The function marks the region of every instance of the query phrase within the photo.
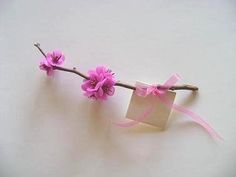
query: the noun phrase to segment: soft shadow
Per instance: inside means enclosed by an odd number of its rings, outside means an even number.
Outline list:
[[[196,123],[192,121],[186,121],[188,122],[183,122],[180,124],[176,125],[176,128],[179,129],[181,130],[179,131],[186,131],[186,129],[196,129],[196,128],[200,130],[201,131],[206,134],[206,138],[207,136],[209,140],[216,143],[217,145],[218,141],[215,141],[217,140],[213,138],[203,127]]]
[[[183,99],[180,103],[181,105],[185,107],[186,106],[187,107],[193,105],[193,103],[194,103],[198,100],[199,96],[198,91],[191,91],[193,92],[189,92],[187,97],[185,98],[187,99]]]
[[[70,132],[67,137],[71,140],[66,141],[70,149],[65,153],[69,153],[72,161],[79,161],[85,159],[93,153],[100,153],[105,155],[112,159],[116,159],[122,162],[127,161],[127,163],[131,163],[136,153],[131,153],[131,150],[124,144],[122,139],[127,136],[126,132],[133,133],[152,133],[161,132],[158,128],[144,124],[141,124],[132,128],[121,128],[114,126],[114,121],[121,120],[121,106],[111,98],[104,102],[91,100],[84,97],[82,99],[78,99],[74,93],[69,93],[61,88],[60,81],[58,78],[43,78],[43,80],[39,82],[39,86],[34,95],[36,95],[31,104],[28,116],[26,118],[26,122],[24,130],[24,141],[28,142],[37,140],[37,133],[43,133],[37,130],[43,126],[45,126],[45,119],[53,119],[53,121],[58,118],[54,115],[58,115],[60,120],[67,125]],[[57,131],[60,131],[60,127],[56,127]],[[121,134],[123,130],[125,133]]]
[[[130,150],[125,147],[122,141],[122,137],[123,139],[125,135],[120,133],[120,129],[114,124],[115,120],[119,120],[120,118],[120,112],[117,108],[121,107],[116,102],[112,101],[112,97],[110,99],[105,101],[91,100],[88,99],[89,105],[88,123],[87,127],[88,129],[89,143],[90,149],[94,147],[96,147],[99,152],[108,158],[117,161],[122,161],[123,164],[125,162],[124,161],[128,163],[132,163],[133,155],[134,154],[130,154]]]
[[[26,121],[24,124],[25,128],[23,130],[23,136],[26,141],[34,141],[34,136],[37,137],[37,133],[42,133],[40,129],[47,127],[47,123],[57,122],[65,132],[67,126],[72,126],[69,129],[70,135],[73,140],[74,149],[81,149],[81,143],[79,143],[79,140],[84,138],[82,136],[86,135],[85,131],[81,136],[81,131],[80,127],[84,125],[80,122],[82,122],[83,118],[78,110],[86,110],[90,103],[78,99],[77,95],[73,95],[73,93],[64,92],[63,88],[60,89],[61,85],[56,78],[43,78],[39,83],[38,89],[34,93],[35,97],[28,103],[29,107],[28,114],[25,119]],[[60,131],[60,127],[55,127],[56,131]]]
[[[69,138],[73,140],[70,146],[70,152],[75,160],[86,158],[90,152],[95,147],[99,149],[100,153],[109,154],[113,157],[117,154],[129,156],[128,151],[125,149],[117,138],[118,137],[113,131],[115,125],[113,124],[112,120],[119,120],[120,110],[116,108],[121,106],[118,105],[110,99],[103,101],[92,100],[85,97],[80,97],[83,99],[78,99],[77,96],[72,93],[64,92],[63,89],[59,89],[60,85],[60,79],[55,77],[53,78],[43,78],[43,80],[39,82],[38,90],[33,94],[36,95],[31,104],[24,130],[24,135],[25,141],[34,141],[33,138],[38,131],[33,130],[38,129],[45,125],[45,119],[57,119],[55,115],[60,116],[57,118],[62,119],[63,123],[68,124],[71,133]]]
[[[69,95],[61,92],[63,91],[57,89],[59,88],[57,81],[53,78],[47,78],[42,81],[40,81],[40,84],[38,89],[35,93],[34,95],[36,95],[34,99],[31,104],[33,104],[29,107],[31,108],[29,116],[31,124],[31,126],[38,125],[36,124],[41,122],[43,116],[41,115],[47,114],[48,116],[56,114],[56,115],[60,115],[60,117],[67,117],[68,114],[71,110],[71,105],[78,105],[83,108],[83,105],[79,103],[78,99],[67,97]]]
[[[158,127],[154,126],[144,123],[138,123],[140,124],[133,126],[135,127],[123,128],[124,130],[125,131],[129,133],[161,133],[163,130],[164,132],[164,130]]]
[[[189,92],[188,94],[189,95],[184,98],[186,99],[182,99],[181,102],[180,102],[177,104],[183,107],[187,108],[197,101],[199,97],[198,92],[194,91],[193,92]],[[175,120],[181,116],[181,117],[183,116],[187,116],[182,114],[184,113],[182,113],[178,111],[174,111],[176,110],[172,109],[169,119],[168,123],[167,124],[166,128],[167,130],[170,126],[170,124],[172,124]]]
[[[87,125],[89,136],[90,134],[90,138],[96,139],[100,141],[103,139],[107,140],[106,141],[115,139],[114,138],[114,137],[110,139],[109,137],[112,136],[112,130],[114,125],[113,124],[113,120],[118,118],[119,117],[119,113],[118,112],[115,108],[115,107],[119,106],[110,100],[102,101],[97,100],[93,100],[87,99],[88,103],[89,101],[88,110],[88,127]]]
[[[88,127],[90,134],[91,132],[92,137],[93,135],[98,136],[103,132],[105,131],[103,130],[108,130],[109,123],[108,120],[105,119],[102,110],[104,109],[104,105],[103,102],[96,100],[87,100],[90,102],[89,109],[89,114],[88,119],[89,117],[89,123]]]

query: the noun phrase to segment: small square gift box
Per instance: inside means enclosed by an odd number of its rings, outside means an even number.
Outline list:
[[[143,95],[137,94],[137,91],[133,91],[126,115],[126,118],[136,121],[137,121],[149,124],[157,127],[161,129],[162,130],[164,130],[167,124],[169,116],[170,116],[172,109],[169,107],[173,105],[173,104],[176,94],[177,93],[172,91],[168,90],[164,93],[167,100],[168,98],[170,106],[169,104],[168,107],[157,95],[153,94]],[[136,88],[146,88],[150,86],[148,85],[140,82],[136,82]]]

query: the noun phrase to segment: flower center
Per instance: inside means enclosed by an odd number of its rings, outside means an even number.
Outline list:
[[[91,82],[90,82],[92,86],[94,86],[95,87],[97,83],[97,81],[95,80],[91,80]]]
[[[108,88],[110,87],[104,86],[102,88],[105,93],[109,92],[110,89]]]
[[[51,69],[50,68],[50,66],[49,66],[45,64],[44,63],[43,68],[45,68],[47,70]]]
[[[61,57],[61,55],[59,56],[52,55],[52,59],[54,63],[57,63]]]

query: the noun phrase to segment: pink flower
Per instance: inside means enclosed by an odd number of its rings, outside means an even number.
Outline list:
[[[46,58],[51,65],[60,65],[64,62],[65,58],[63,53],[62,52],[58,50],[55,50],[50,53],[47,53]]]
[[[49,63],[47,59],[44,58],[40,63],[39,67],[41,70],[45,70],[48,76],[52,76],[53,72],[53,66]]]
[[[90,98],[104,100],[108,99],[107,98],[107,96],[111,96],[113,95],[115,90],[114,86],[116,81],[115,80],[113,74],[110,70],[103,66],[99,66],[95,69],[97,70],[91,70],[88,72],[89,78],[88,80],[84,80],[82,85],[81,87],[85,92],[85,96],[87,96]]]
[[[57,50],[52,51],[51,53],[47,53],[46,58],[43,58],[40,63],[39,68],[42,70],[46,71],[46,72],[48,76],[52,76],[54,68],[53,66],[57,66],[62,64],[63,63],[65,59],[64,55],[61,51]]]

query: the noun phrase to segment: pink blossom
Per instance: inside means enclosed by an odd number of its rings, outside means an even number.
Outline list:
[[[58,50],[55,50],[49,53],[47,53],[46,57],[41,60],[39,67],[41,70],[45,70],[48,76],[52,76],[54,68],[54,66],[56,66],[60,65],[64,62],[65,58],[63,53],[62,52]]]
[[[99,66],[95,69],[97,70],[91,70],[88,72],[89,78],[88,80],[84,80],[82,85],[81,87],[85,92],[85,96],[87,96],[90,98],[104,100],[108,99],[107,98],[107,96],[111,96],[113,95],[115,90],[114,86],[115,84],[115,80],[113,74],[110,70],[103,66]]]
[[[48,76],[52,76],[53,72],[53,66],[49,63],[47,59],[43,58],[45,59],[41,59],[43,60],[41,61],[39,67],[41,70],[45,70]]]
[[[46,58],[51,65],[60,65],[64,62],[65,58],[63,53],[62,52],[58,50],[55,50],[50,53],[47,53]]]

